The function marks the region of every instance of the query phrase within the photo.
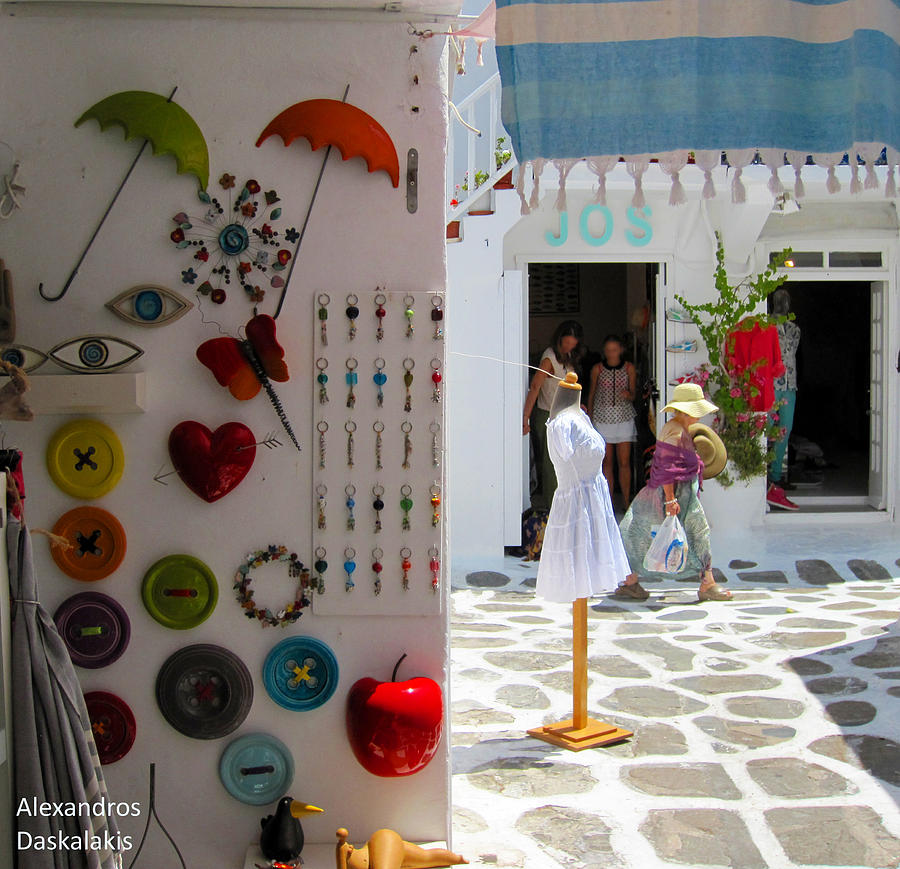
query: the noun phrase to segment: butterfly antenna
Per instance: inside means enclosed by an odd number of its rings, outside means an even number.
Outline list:
[[[285,431],[296,448],[301,451],[300,445],[285,412],[282,404],[252,346],[249,341],[243,341],[242,348],[256,376],[267,395]]]

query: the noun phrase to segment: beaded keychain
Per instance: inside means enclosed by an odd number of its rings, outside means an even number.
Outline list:
[[[374,302],[376,307],[375,311],[375,315],[377,319],[376,338],[379,342],[383,340],[384,336],[383,320],[386,315],[386,309],[383,307],[386,302],[386,296],[382,293],[377,293],[374,298]]]
[[[434,527],[438,525],[440,517],[439,507],[441,503],[440,490],[440,486],[436,483],[430,487],[430,502],[432,506],[432,526]]]
[[[327,321],[328,315],[327,306],[330,301],[330,297],[325,293],[318,295],[318,302],[319,306],[318,313],[318,318],[320,322],[320,327],[321,343],[323,347],[327,345]]]
[[[351,592],[355,587],[355,583],[352,578],[352,575],[356,569],[356,565],[354,560],[356,553],[354,548],[347,546],[344,551],[345,560],[343,566],[347,576],[345,583],[345,592]]]
[[[413,318],[415,313],[412,306],[414,303],[414,297],[411,295],[406,295],[403,300],[404,310],[404,314],[407,320],[406,337],[412,339],[414,332]]]
[[[403,379],[406,390],[406,394],[404,408],[404,412],[411,412],[411,386],[413,382],[413,376],[412,371],[416,362],[411,358],[407,357],[403,362],[404,374]]]
[[[430,560],[428,565],[432,575],[431,588],[436,593],[439,589],[440,564],[439,559],[439,551],[437,547],[432,546],[429,551]]]
[[[347,530],[351,531],[355,530],[355,519],[354,512],[355,503],[354,496],[356,492],[355,486],[349,483],[345,488],[346,499],[345,503],[348,511],[347,522]]]
[[[376,402],[378,407],[383,407],[384,396],[383,387],[387,381],[387,375],[383,373],[386,365],[385,359],[379,357],[374,361],[374,365],[376,372],[373,376],[373,381],[376,386]]]
[[[319,357],[316,361],[316,367],[319,372],[316,379],[319,385],[319,391],[318,396],[320,404],[326,404],[329,400],[326,385],[328,381],[328,377],[324,370],[328,367],[328,361],[323,357]]]
[[[345,377],[346,382],[348,386],[348,394],[346,403],[346,407],[351,409],[355,407],[356,399],[354,387],[358,382],[358,376],[356,370],[358,363],[354,357],[349,357],[346,361],[346,367],[347,371]]]
[[[376,596],[380,594],[382,589],[381,573],[383,569],[381,562],[383,555],[383,550],[379,547],[375,547],[372,551],[373,562],[372,567],[374,574],[374,580],[373,591]]]
[[[432,373],[431,377],[433,384],[432,401],[436,403],[441,401],[441,388],[442,376],[440,372],[442,363],[440,359],[434,358],[431,362]]]
[[[435,323],[433,337],[436,341],[443,337],[443,332],[442,323],[444,316],[442,308],[443,298],[439,293],[431,297],[431,302],[433,307],[431,313],[431,319]]]
[[[325,513],[327,489],[325,485],[320,483],[316,488],[318,517],[317,522],[317,526],[319,530],[326,530],[326,513]]]
[[[410,524],[409,513],[414,503],[410,497],[412,490],[408,484],[404,484],[400,490],[402,497],[400,502],[400,506],[403,513],[401,528],[405,531],[410,530],[411,526]]]
[[[318,594],[323,594],[325,590],[325,579],[324,575],[329,563],[325,560],[326,552],[325,548],[320,546],[316,548],[315,553],[316,560],[313,566],[317,573],[317,577],[315,581],[316,590]]]
[[[347,307],[345,312],[349,322],[348,339],[353,340],[357,333],[356,320],[359,316],[358,297],[352,293],[347,296]]]
[[[320,421],[317,425],[317,430],[319,433],[319,469],[325,469],[326,447],[325,433],[328,431],[329,426],[326,421]]]
[[[382,457],[382,433],[384,430],[384,423],[377,419],[373,424],[373,429],[375,433],[375,470],[383,470]]]
[[[435,419],[430,425],[429,429],[432,434],[432,442],[431,446],[432,452],[432,466],[435,468],[439,467],[440,459],[440,452],[439,435],[441,428],[440,423]]]
[[[404,457],[402,465],[402,469],[410,469],[410,464],[409,460],[412,450],[412,444],[410,435],[412,430],[412,424],[407,420],[401,424],[401,430],[404,435]]]
[[[403,547],[400,552],[401,559],[402,579],[402,588],[405,592],[409,590],[409,582],[408,575],[412,565],[410,561],[411,551],[408,547]]]
[[[383,486],[377,484],[373,486],[372,491],[374,498],[372,505],[375,515],[374,533],[379,533],[382,529],[381,513],[385,505],[382,499],[385,491]]]
[[[353,434],[357,428],[356,422],[349,420],[344,427],[348,435],[347,444],[347,464],[348,468],[354,468],[354,439]]]

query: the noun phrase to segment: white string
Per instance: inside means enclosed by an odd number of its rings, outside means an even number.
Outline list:
[[[559,377],[538,366],[534,366],[529,364],[520,363],[491,356],[464,353],[457,351],[450,351],[449,355],[453,355],[471,358],[489,360],[499,362],[503,364],[526,368],[541,372],[547,376],[562,382],[565,378]]]

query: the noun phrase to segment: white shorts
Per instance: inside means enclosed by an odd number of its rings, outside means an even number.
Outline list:
[[[614,424],[600,424],[594,423],[594,427],[600,434],[607,444],[613,444],[629,442],[635,442],[637,439],[637,433],[634,419],[625,422]]]

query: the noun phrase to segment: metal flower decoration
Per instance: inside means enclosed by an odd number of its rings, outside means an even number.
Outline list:
[[[292,255],[288,247],[282,247],[282,239],[288,241],[297,234],[293,226],[282,233],[274,227],[283,215],[279,197],[274,189],[264,191],[257,180],[249,179],[241,186],[237,186],[235,176],[225,173],[218,180],[223,192],[221,197],[210,196],[205,190],[197,194],[207,210],[198,218],[181,211],[173,217],[176,227],[169,235],[176,248],[192,250],[194,262],[181,271],[181,281],[217,304],[224,303],[230,286],[239,285],[254,306],[264,299],[266,285],[276,289],[283,287],[285,282],[281,274],[287,267]]]

